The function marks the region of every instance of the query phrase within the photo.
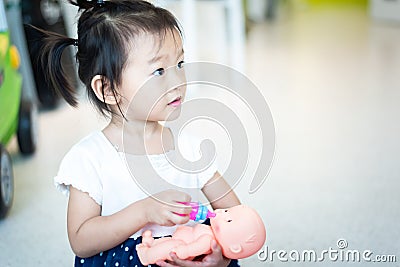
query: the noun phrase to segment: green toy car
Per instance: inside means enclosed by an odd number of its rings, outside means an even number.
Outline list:
[[[5,147],[12,137],[16,134],[20,150],[22,154],[32,154],[36,148],[36,130],[35,130],[37,110],[34,101],[22,100],[21,94],[23,85],[22,82],[22,77],[18,70],[20,63],[19,53],[16,47],[10,43],[10,33],[8,28],[5,14],[4,3],[0,0],[0,219],[5,217],[12,204],[13,197],[14,193],[12,163],[11,158]]]

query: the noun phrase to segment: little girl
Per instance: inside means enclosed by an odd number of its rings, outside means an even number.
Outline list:
[[[175,17],[167,10],[154,6],[148,2],[136,0],[115,0],[111,1],[69,1],[82,11],[78,21],[78,40],[43,31],[46,37],[46,44],[42,51],[41,62],[49,80],[68,103],[73,106],[77,105],[75,92],[64,73],[60,61],[63,50],[71,44],[77,47],[76,59],[79,64],[78,72],[90,99],[99,112],[110,117],[110,122],[103,130],[94,132],[72,147],[62,161],[55,182],[58,188],[69,195],[67,218],[67,229],[71,248],[76,255],[75,266],[142,266],[136,254],[135,246],[141,242],[141,235],[144,230],[150,230],[157,237],[173,234],[177,225],[189,223],[190,207],[180,203],[192,200],[190,195],[180,191],[169,189],[149,195],[140,188],[131,176],[124,159],[124,154],[130,153],[136,156],[147,156],[153,161],[165,161],[160,164],[164,166],[168,163],[163,151],[176,150],[170,130],[162,126],[158,121],[165,121],[175,112],[179,112],[186,90],[184,85],[169,89],[167,79],[161,81],[159,85],[165,92],[148,115],[143,109],[146,104],[135,106],[133,113],[128,105],[145,81],[155,76],[160,77],[166,74],[166,68],[173,66],[176,77],[181,77],[184,84],[184,55],[181,36],[181,30]],[[205,196],[210,202],[213,208],[225,208],[240,204],[239,200],[228,184],[217,172],[214,163],[199,174],[187,174],[186,179],[195,179]],[[213,241],[211,254],[191,261],[180,259],[172,254],[173,261],[156,263],[161,266],[237,266],[237,262],[224,258],[217,243]],[[167,172],[170,176],[177,172],[170,165],[168,170],[160,169],[160,173]],[[184,150],[199,150],[187,141]],[[122,134],[129,142],[121,152],[123,145]]]

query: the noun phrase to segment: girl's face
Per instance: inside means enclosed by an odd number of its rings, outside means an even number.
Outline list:
[[[126,119],[133,120],[162,121],[175,119],[180,113],[181,104],[184,98],[186,90],[186,79],[183,65],[184,53],[181,38],[177,30],[167,30],[163,39],[155,34],[142,34],[135,39],[135,45],[132,46],[127,63],[122,75],[122,82],[118,92],[122,95],[120,106],[126,112]]]

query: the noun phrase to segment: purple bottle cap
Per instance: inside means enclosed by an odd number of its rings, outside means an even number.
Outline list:
[[[209,211],[208,210],[207,217],[208,218],[216,217],[216,213]]]

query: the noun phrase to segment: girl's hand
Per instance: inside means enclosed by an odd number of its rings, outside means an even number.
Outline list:
[[[183,224],[189,222],[189,215],[191,211],[191,207],[178,202],[190,202],[191,198],[189,194],[175,190],[167,190],[158,193],[147,198],[145,214],[148,222],[157,224],[163,226],[173,226],[177,224]]]
[[[171,253],[170,255],[173,261],[170,262],[162,261],[157,262],[157,266],[158,265],[162,267],[171,267],[175,266],[186,267],[225,267],[229,265],[230,261],[231,260],[226,258],[222,255],[222,251],[221,248],[215,240],[213,240],[211,244],[212,253],[207,255],[200,261],[193,261],[183,260],[178,258],[175,253]]]

